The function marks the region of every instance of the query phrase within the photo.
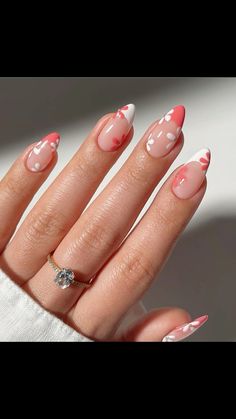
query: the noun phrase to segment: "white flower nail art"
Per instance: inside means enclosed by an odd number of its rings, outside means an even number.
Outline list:
[[[38,172],[44,170],[48,165],[52,159],[60,142],[60,138],[59,134],[55,133],[51,133],[38,142],[33,148],[30,152],[26,161],[26,166],[30,171],[34,172]]]
[[[36,155],[40,155],[39,154],[41,150],[41,148],[34,147],[33,150],[33,151]]]
[[[174,110],[175,109],[171,109],[164,117],[163,116],[159,122],[159,125],[161,125],[164,121],[169,122],[171,119],[171,114],[173,114]]]
[[[206,149],[203,149],[194,154],[194,156],[185,163],[187,164],[191,162],[194,161],[200,162],[202,170],[206,173],[207,170],[210,163],[211,153],[209,149],[208,148],[204,148]]]
[[[196,321],[194,322],[190,322],[192,323],[186,324],[186,325],[182,327],[182,330],[184,333],[190,331],[194,331],[195,329],[195,327],[199,326],[200,322]]]
[[[153,138],[152,139],[150,134],[149,138],[151,138],[147,141],[146,146],[147,150],[150,151],[151,147],[151,145],[153,145],[155,141]]]
[[[166,135],[167,138],[171,141],[175,141],[176,139],[176,135],[175,135],[172,133],[168,132]]]
[[[178,327],[173,330],[169,334],[164,337],[162,341],[165,342],[175,342],[180,341],[184,339],[189,336],[197,330],[207,321],[208,317],[207,315],[200,317],[193,321],[182,325]]]
[[[34,166],[34,168],[37,170],[35,171],[40,170],[41,166],[39,162],[36,162]]]
[[[160,158],[166,156],[174,146],[180,134],[184,119],[185,112],[183,106],[178,106],[173,108],[162,117],[159,122],[154,125],[150,135],[147,140],[146,147],[147,150],[152,157]],[[155,141],[150,141],[151,138]]]
[[[166,342],[174,342],[175,338],[175,336],[173,335],[168,335],[161,341]]]

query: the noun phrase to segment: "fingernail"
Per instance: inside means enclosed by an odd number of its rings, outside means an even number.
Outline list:
[[[124,143],[131,128],[132,127],[135,114],[135,105],[130,104],[125,106],[118,110],[114,116],[110,119],[101,132],[98,138],[98,144],[101,150],[106,151],[116,151]]]
[[[58,147],[60,140],[60,135],[54,132],[49,134],[36,144],[29,154],[26,161],[26,166],[30,171],[35,172],[40,172],[44,170],[48,165],[52,159],[55,152]]]
[[[184,121],[185,115],[185,108],[181,105],[179,105],[170,110],[154,127],[148,138],[146,145],[146,149],[150,155],[156,158],[162,157],[168,154],[174,146],[180,135]]]
[[[163,338],[162,342],[177,342],[182,340],[186,338],[196,332],[208,319],[208,315],[204,315],[189,323],[184,324],[176,328]]]
[[[183,199],[187,199],[193,197],[199,189],[205,177],[208,168],[210,163],[211,154],[209,149],[205,148],[196,153],[185,165],[180,168],[175,177],[173,182],[172,189],[174,193],[178,198]]]

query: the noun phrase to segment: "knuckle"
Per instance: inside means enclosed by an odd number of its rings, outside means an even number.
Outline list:
[[[133,183],[137,183],[141,184],[146,185],[149,183],[149,172],[146,159],[144,155],[140,155],[136,156],[135,159],[134,163],[131,164],[128,169],[128,179]]]
[[[131,182],[132,183],[138,183],[144,185],[145,185],[148,183],[148,179],[146,171],[144,170],[142,166],[137,166],[129,168],[128,173],[128,178]]]
[[[81,153],[77,156],[76,157],[72,168],[72,172],[76,178],[86,180],[95,178],[96,180],[98,168],[96,165],[96,161],[94,159],[94,153],[92,152],[90,153],[86,151],[82,152],[84,153]]]
[[[82,232],[75,242],[75,251],[77,252],[81,250],[83,253],[87,253],[92,250],[98,251],[102,249],[105,253],[111,249],[114,245],[117,240],[111,232],[104,220],[98,219],[96,218],[85,225]]]
[[[62,237],[66,232],[66,222],[65,218],[62,213],[55,211],[55,209],[52,210],[48,209],[40,213],[32,213],[29,217],[27,224],[25,235],[27,240],[31,243],[38,243],[50,237]]]
[[[22,191],[22,177],[19,177],[8,175],[4,181],[3,185],[4,191],[8,196],[12,196],[12,195],[16,196],[21,195]]]
[[[160,226],[164,228],[168,228],[169,224],[170,222],[171,224],[171,218],[168,213],[164,210],[159,208],[156,215],[156,221],[158,224]]]
[[[151,282],[155,275],[155,271],[153,266],[151,262],[142,252],[132,250],[127,252],[127,254],[125,258],[121,264],[119,269],[123,279],[128,288],[133,288],[135,284],[135,286],[139,286],[142,288],[147,284]]]
[[[159,228],[163,229],[167,232],[173,233],[178,227],[180,218],[182,217],[179,217],[177,211],[172,210],[171,206],[167,208],[160,208],[160,206],[157,210],[156,217],[156,222],[159,227]]]
[[[83,158],[81,157],[76,160],[76,164],[75,165],[76,170],[75,172],[77,177],[79,175],[80,178],[86,178],[88,175],[88,167],[87,160],[83,157]]]
[[[9,228],[8,224],[0,224],[0,254],[3,251],[12,234],[12,232]]]

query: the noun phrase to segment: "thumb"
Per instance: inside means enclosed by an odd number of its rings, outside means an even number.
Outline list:
[[[162,308],[151,311],[130,327],[120,336],[119,340],[124,341],[146,342],[144,341],[155,342],[162,341],[166,342],[171,341],[179,341],[185,339],[200,328],[207,320],[209,316],[202,316],[192,321],[189,313],[180,308]]]

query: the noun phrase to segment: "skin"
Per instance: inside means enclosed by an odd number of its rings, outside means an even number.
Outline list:
[[[206,187],[205,179],[199,190],[191,199],[182,200],[173,195],[172,184],[175,173],[170,176],[159,191],[150,207],[139,222],[128,236],[129,231],[149,197],[182,149],[184,139],[182,134],[168,155],[160,158],[153,158],[147,153],[145,145],[149,134],[154,124],[149,127],[123,166],[97,198],[84,210],[104,177],[132,139],[133,128],[122,147],[113,152],[105,152],[99,149],[97,139],[101,131],[113,114],[109,114],[100,119],[75,155],[32,209],[9,244],[9,241],[24,211],[35,193],[51,172],[57,161],[57,153],[44,172],[30,173],[25,166],[25,160],[32,145],[18,158],[0,183],[0,219],[4,219],[4,225],[0,225],[0,266],[8,274],[43,307],[56,315],[78,331],[95,340],[150,341],[161,341],[169,331],[190,320],[189,314],[182,309],[168,308],[154,311],[148,314],[120,337],[113,337],[122,318],[132,305],[140,299],[164,264],[179,236],[195,212],[204,195]],[[46,261],[47,255],[52,251],[59,266],[68,266],[79,275],[81,281],[88,282],[91,277],[96,274],[93,286],[84,292],[73,286],[61,291],[53,281],[55,273]]]

